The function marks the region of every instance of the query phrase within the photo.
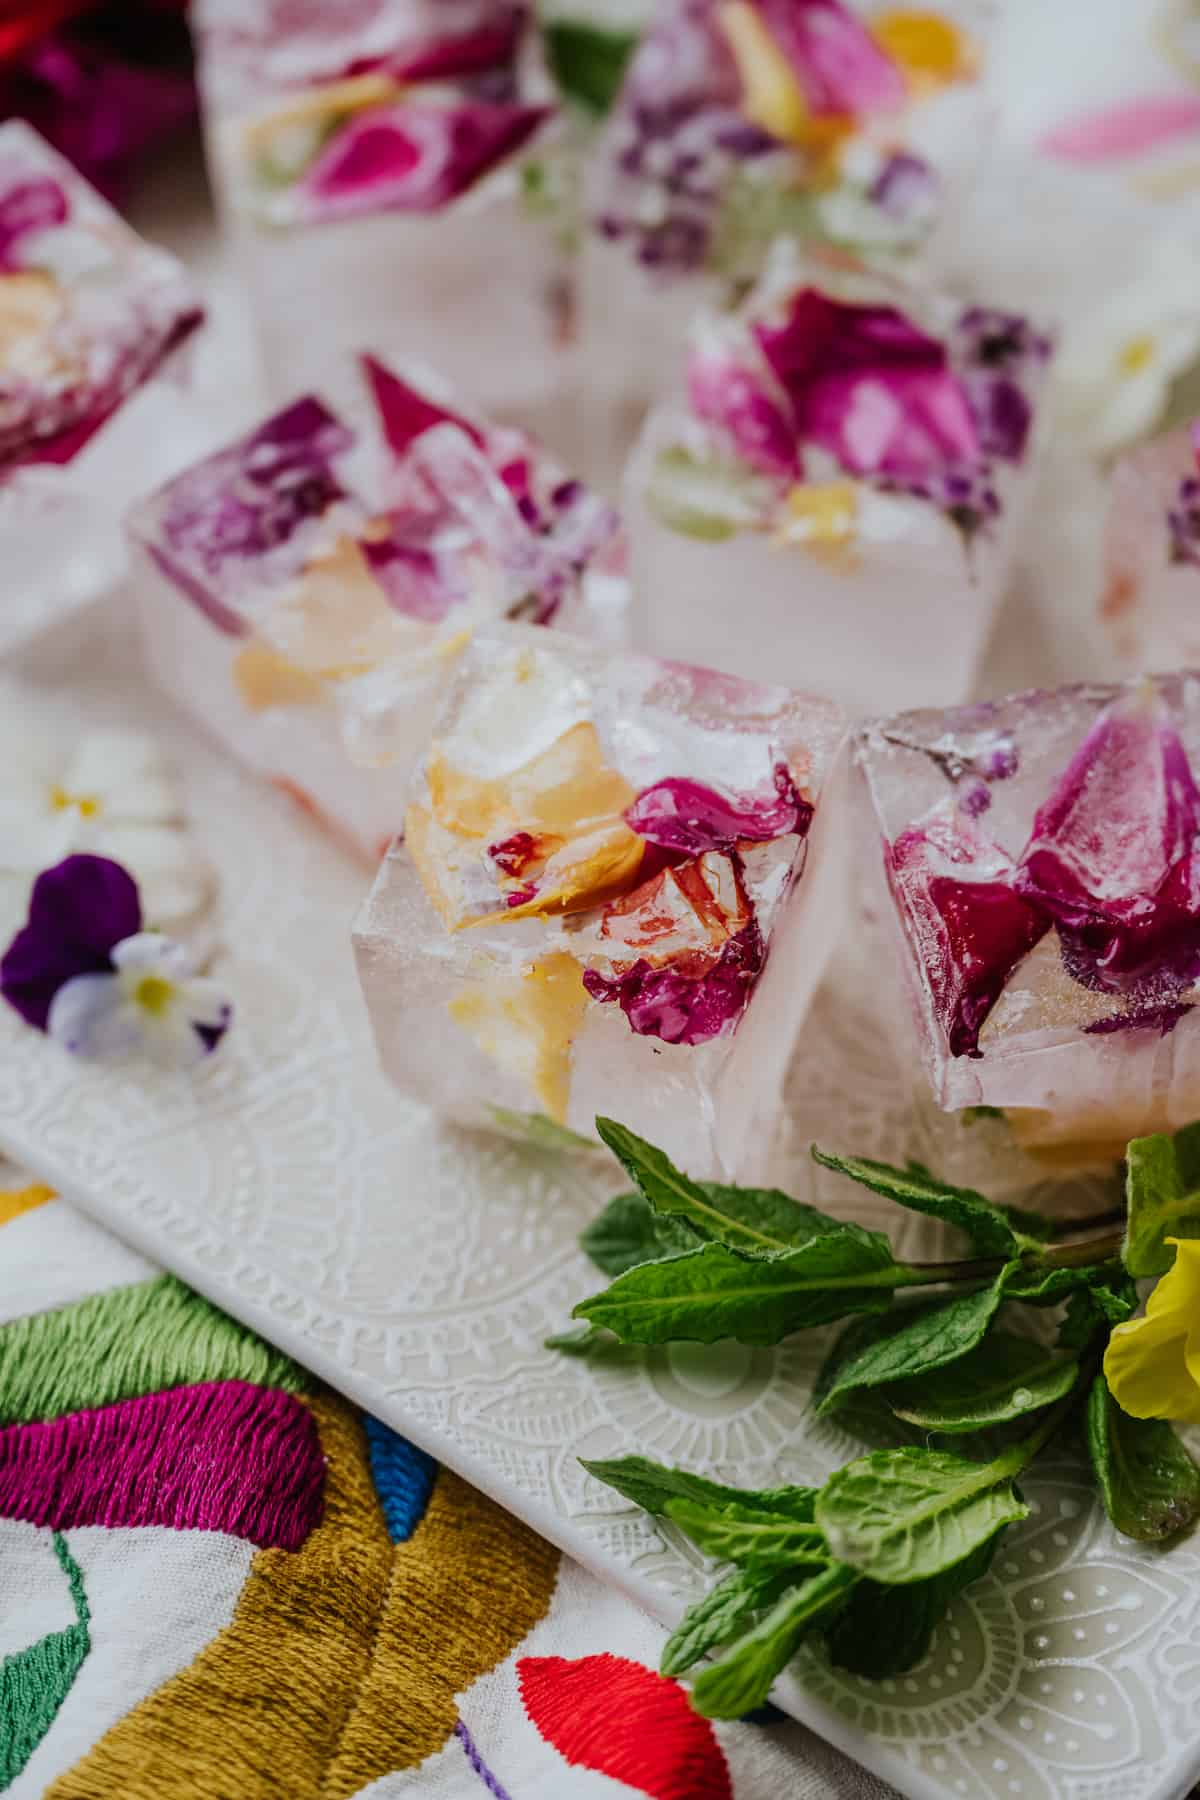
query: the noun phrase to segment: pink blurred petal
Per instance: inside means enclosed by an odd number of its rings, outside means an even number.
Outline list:
[[[415,102],[367,111],[338,132],[305,176],[301,189],[310,218],[348,217],[381,210],[433,212],[462,194],[527,141],[551,113],[552,107],[476,102],[445,106]]]
[[[527,9],[521,5],[499,9],[497,18],[481,23],[472,31],[445,38],[436,38],[380,61],[398,80],[409,82],[452,79],[510,65],[514,61],[528,18]]]
[[[370,353],[364,353],[360,360],[388,446],[396,456],[402,456],[421,434],[439,424],[450,423],[458,426],[482,449],[484,438],[473,424],[454,412],[437,404],[401,378]]]
[[[64,224],[69,214],[69,199],[61,184],[49,177],[31,177],[15,184],[0,196],[0,270],[20,268],[20,261],[13,254],[21,239],[29,235]]]
[[[863,115],[899,109],[907,96],[903,76],[861,23],[836,0],[754,0],[772,39],[791,65],[810,108],[818,115]]]
[[[1064,160],[1086,163],[1137,155],[1174,140],[1200,132],[1200,97],[1179,94],[1144,98],[1078,116],[1041,137],[1037,146],[1044,154]]]

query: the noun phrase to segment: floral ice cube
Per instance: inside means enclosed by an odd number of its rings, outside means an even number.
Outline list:
[[[863,714],[921,702],[951,703],[966,697],[1001,592],[1029,489],[1037,394],[1050,343],[1021,317],[879,282],[823,275],[817,287],[786,253],[775,255],[763,281],[738,313],[700,320],[689,352],[687,404],[665,405],[652,414],[627,479],[627,512],[642,637],[655,654],[691,656],[751,678],[803,682]]]
[[[531,7],[515,0],[358,0],[333,8],[297,7],[292,0],[209,0],[195,7],[214,165],[250,283],[269,378],[279,398],[311,385],[342,399],[336,385],[346,354],[366,345],[428,362],[489,410],[526,419],[554,396],[562,375],[566,298],[561,244],[542,178],[558,130],[553,89],[542,67]]]
[[[406,777],[426,742],[442,683],[478,623],[511,616],[623,642],[626,612],[623,539],[614,511],[564,474],[526,434],[467,417],[370,357],[363,364],[370,401],[348,425],[314,395],[302,398],[229,447],[183,473],[136,508],[130,518],[143,634],[150,666],[160,683],[240,756],[336,828],[373,861],[402,821]]]
[[[864,729],[855,753],[867,802],[870,865],[887,880],[894,935],[937,1102],[950,1111],[979,1104],[1006,1109],[1021,1141],[1068,1161],[1121,1155],[1128,1137],[1180,1127],[1200,1115],[1200,677],[1172,675],[1119,686],[1076,686],[941,712],[910,712]]]
[[[119,511],[160,472],[172,412],[180,402],[167,383],[151,381],[204,316],[190,281],[175,258],[140,239],[70,165],[25,124],[11,120],[0,126],[0,561],[5,589],[0,606],[0,651],[14,646],[98,595],[119,575],[122,564]]]
[[[608,378],[606,392],[630,419],[675,385],[687,323],[698,306],[723,307],[760,274],[770,246],[780,237],[885,264],[901,263],[923,250],[978,153],[981,104],[978,7],[961,3],[908,15],[875,5],[857,10],[837,0],[669,0],[632,59],[590,182],[582,300],[585,354]]]
[[[591,1139],[595,1114],[614,1115],[702,1172],[748,1175],[760,1168],[792,1043],[837,931],[840,832],[829,824],[830,768],[843,726],[832,704],[688,667],[614,653],[566,636],[511,626],[477,637],[461,660],[414,782],[403,835],[388,853],[354,931],[360,974],[384,1067],[398,1085],[462,1124],[520,1126],[541,1118]]]
[[[1112,476],[1105,539],[1105,578],[1100,614],[1117,655],[1129,669],[1200,667],[1200,422],[1133,449],[1121,458]]]

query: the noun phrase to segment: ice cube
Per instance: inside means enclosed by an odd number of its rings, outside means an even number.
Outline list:
[[[1000,596],[1030,489],[1037,393],[1050,345],[1019,316],[954,303],[898,284],[818,276],[786,254],[774,257],[763,282],[737,315],[702,319],[693,335],[687,404],[662,406],[651,418],[628,475],[626,497],[641,638],[655,654],[694,657],[753,679],[780,678],[830,694],[859,715],[920,703],[952,703],[966,698]]]
[[[1200,677],[1174,674],[1116,686],[1075,686],[946,711],[913,711],[863,729],[856,746],[867,874],[899,959],[926,1071],[940,1105],[950,1110],[980,1105],[1005,1109],[1021,1142],[1064,1163],[1086,1164],[1121,1155],[1131,1136],[1176,1128],[1200,1115],[1200,796]]]
[[[1174,431],[1132,450],[1120,458],[1111,480],[1105,538],[1105,574],[1100,616],[1116,654],[1127,669],[1194,667],[1200,661],[1200,424]]]
[[[359,970],[384,1068],[397,1085],[461,1124],[509,1128],[545,1119],[591,1140],[596,1114],[614,1115],[702,1173],[750,1178],[760,1170],[792,1045],[838,929],[844,819],[837,819],[830,778],[843,723],[833,704],[677,664],[613,653],[574,638],[513,625],[478,635],[461,659],[413,785],[403,836],[388,853],[354,929]]]
[[[566,377],[567,283],[560,213],[552,191],[560,128],[529,8],[486,0],[398,0],[298,11],[284,0],[210,0],[196,8],[213,166],[255,309],[269,381],[277,400],[312,386],[339,402],[346,354],[364,346],[429,362],[487,410],[526,423],[544,413]]]
[[[155,377],[200,322],[203,312],[190,280],[176,258],[140,239],[72,167],[23,122],[0,124],[0,559],[5,589],[0,612],[0,652],[11,648],[62,619],[112,585],[123,565],[119,512],[160,473],[172,415],[182,404],[179,394]]]
[[[667,0],[627,69],[605,136],[588,173],[581,306],[583,354],[603,426],[619,453],[648,405],[667,396],[678,385],[686,328],[697,309],[726,307],[760,274],[770,246],[780,238],[889,267],[928,261],[938,227],[957,211],[979,151],[985,104],[978,79],[985,8],[964,0],[917,17],[825,0],[817,7],[791,7],[773,0]]]
[[[147,660],[158,681],[234,752],[340,831],[350,844],[374,862],[402,820],[406,777],[426,742],[441,686],[472,629],[483,620],[515,616],[624,642],[627,608],[623,537],[614,511],[565,474],[527,435],[470,417],[372,358],[365,358],[367,401],[342,420],[316,396],[303,397],[227,448],[188,470],[133,509],[129,522]]]

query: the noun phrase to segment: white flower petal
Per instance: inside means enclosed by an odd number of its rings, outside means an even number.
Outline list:
[[[190,976],[192,969],[191,957],[187,948],[169,937],[153,932],[141,932],[118,943],[111,952],[111,960],[126,986],[147,977],[155,977],[177,986]]]
[[[147,1052],[157,1065],[180,1069],[192,1067],[204,1060],[208,1052],[203,1040],[195,1030],[183,1004],[177,998],[162,1014],[146,1017],[145,1040]]]
[[[119,978],[108,974],[85,974],[71,979],[60,988],[50,1006],[46,1033],[70,1052],[88,1060],[112,1060],[128,1057],[145,1043],[144,1013],[129,1002]]]
[[[142,732],[113,728],[90,732],[79,744],[62,775],[62,785],[67,792],[96,799],[101,821],[161,824],[183,820],[183,806],[179,788],[169,764],[153,738]]]
[[[102,819],[88,841],[91,849],[122,864],[136,880],[142,901],[143,917],[151,925],[166,929],[194,919],[212,903],[217,887],[216,873],[187,831],[171,826],[123,824],[109,825]]]
[[[212,1029],[222,1029],[228,1026],[233,1016],[233,1006],[228,994],[218,983],[206,978],[194,978],[182,984],[179,993],[180,1006],[193,1026],[202,1026]]]
[[[18,811],[16,807],[0,806],[0,870],[32,876],[59,862],[76,847],[77,815],[69,811],[51,809],[47,795],[44,791]]]

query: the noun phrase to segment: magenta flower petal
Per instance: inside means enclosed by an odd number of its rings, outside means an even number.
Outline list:
[[[827,450],[852,474],[880,473],[907,480],[980,458],[979,440],[965,389],[948,365],[944,345],[919,330],[895,308],[845,304],[806,287],[793,297],[781,325],[755,327],[755,335],[767,361],[792,403],[797,438]]]
[[[1016,880],[1017,889],[1055,920],[1063,941],[1064,962],[1075,979],[1103,990],[1144,993],[1147,984],[1183,985],[1200,976],[1200,858],[1195,847],[1200,827],[1200,797],[1184,747],[1159,696],[1139,690],[1101,713],[1036,817]]]
[[[837,0],[754,0],[768,32],[792,68],[813,113],[860,116],[898,109],[907,98],[903,75],[856,17]]]
[[[418,101],[365,111],[337,133],[306,174],[300,188],[311,218],[350,217],[381,210],[432,212],[461,195],[526,142],[553,111],[551,107],[474,101],[445,106]]]
[[[48,177],[31,177],[15,184],[0,196],[0,270],[19,267],[11,255],[23,237],[64,224],[70,205],[62,185]]]
[[[652,844],[696,857],[710,851],[732,851],[739,842],[766,842],[791,833],[804,836],[814,815],[812,805],[798,794],[785,765],[778,764],[774,774],[775,792],[768,796],[744,795],[728,798],[709,787],[687,778],[667,778],[642,791],[624,816],[629,827]]]
[[[529,15],[525,5],[492,6],[493,17],[479,20],[471,30],[417,44],[383,60],[383,65],[401,82],[449,80],[510,66],[515,60]],[[355,72],[364,65],[354,65]]]
[[[38,876],[32,889],[27,923],[14,938],[0,961],[0,995],[30,1024],[44,1032],[52,1002],[61,987],[79,975],[109,972],[113,946],[141,931],[141,908],[137,885],[121,865],[96,855],[74,855]]]
[[[753,919],[724,945],[716,962],[697,974],[684,965],[684,959],[657,969],[641,958],[626,972],[608,979],[597,970],[585,969],[582,980],[592,999],[619,1004],[635,1034],[655,1037],[665,1042],[695,1046],[731,1032],[744,1011],[765,962],[766,952],[758,924]]]
[[[387,443],[395,456],[402,456],[418,436],[435,425],[449,423],[457,425],[479,446],[483,446],[483,436],[476,426],[462,416],[434,402],[402,379],[377,358],[369,353],[361,356],[360,360]]]
[[[938,814],[902,834],[887,850],[888,877],[931,991],[935,1017],[946,1038],[952,1056],[977,1056],[979,1032],[1012,972],[1050,927],[1050,919],[1013,888],[1011,860],[1001,848],[982,837],[967,819],[947,812]]]
[[[690,353],[687,374],[690,404],[697,417],[716,428],[737,457],[753,468],[769,476],[796,478],[800,472],[800,460],[795,438],[795,428],[782,398],[773,393],[766,379],[723,344],[699,345]]]

